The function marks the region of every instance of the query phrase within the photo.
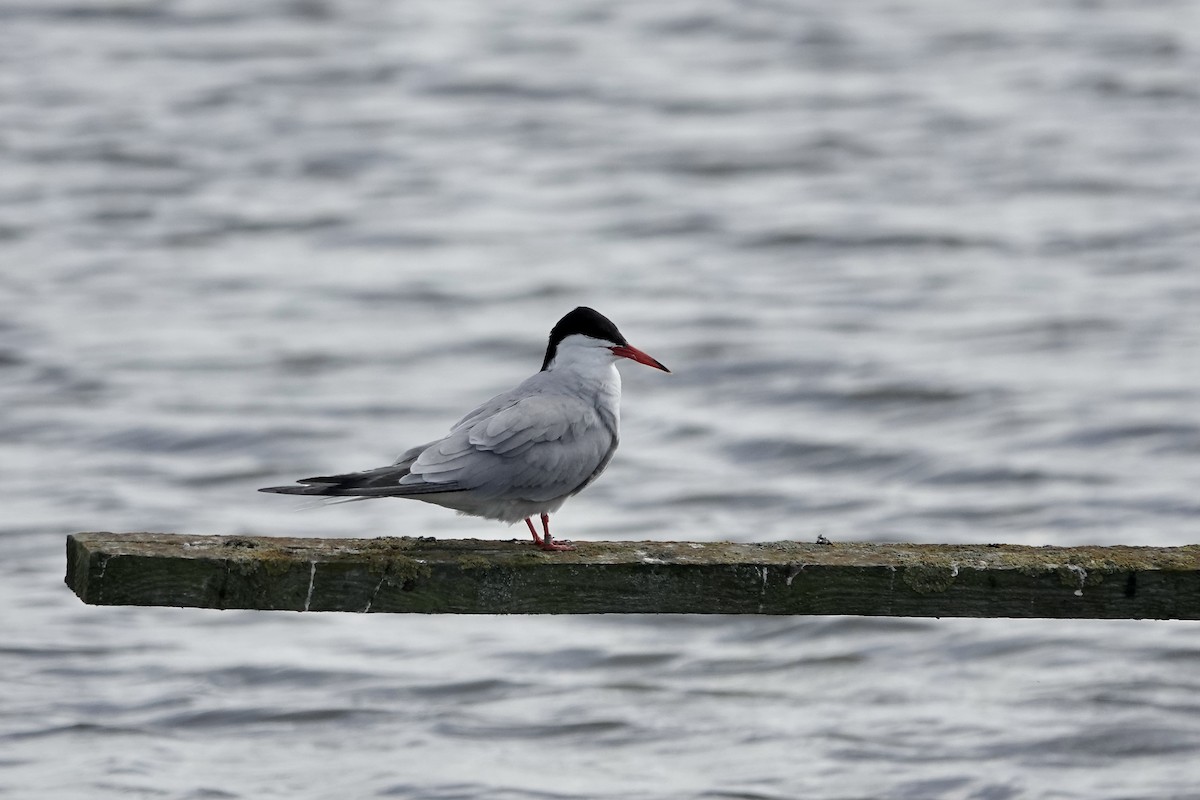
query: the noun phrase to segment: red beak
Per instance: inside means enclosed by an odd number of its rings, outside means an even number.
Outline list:
[[[614,355],[630,359],[642,364],[670,373],[669,369],[661,363],[646,353],[630,345],[619,345],[610,348]]]

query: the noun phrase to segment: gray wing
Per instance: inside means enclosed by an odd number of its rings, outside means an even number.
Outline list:
[[[608,423],[590,404],[575,396],[543,393],[539,383],[547,373],[538,373],[511,391],[496,396],[465,415],[444,438],[408,449],[390,466],[360,472],[303,479],[300,486],[272,487],[259,490],[278,493],[353,496],[409,496],[468,491],[477,498],[516,498],[537,502],[552,500],[579,491],[603,471],[611,459],[618,442],[615,420]]]
[[[519,498],[537,502],[547,501],[573,493],[587,484],[608,462],[617,443],[616,432],[609,427],[591,404],[570,395],[535,394],[517,398],[502,396],[465,417],[447,437],[424,448],[408,465],[409,474],[400,480],[400,488],[436,485],[471,491],[478,497]]]

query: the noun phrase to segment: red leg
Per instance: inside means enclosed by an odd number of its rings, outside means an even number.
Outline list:
[[[544,540],[538,543],[543,550],[552,551],[560,551],[575,550],[574,546],[564,543],[555,543],[553,540],[549,530],[549,514],[542,514],[541,519],[544,535]],[[530,525],[531,531],[533,528],[532,523],[527,519]]]
[[[536,530],[531,518],[526,517],[525,521],[533,537],[535,544],[540,547],[544,547],[543,541]]]

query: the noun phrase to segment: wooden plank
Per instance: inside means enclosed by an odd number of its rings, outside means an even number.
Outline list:
[[[1187,619],[1200,619],[1200,547],[1035,547],[1008,545],[631,542],[578,542],[576,551],[546,554],[524,541],[436,540],[429,538],[322,539],[95,532],[67,536],[67,583],[86,604],[310,611],[430,613],[644,613]]]

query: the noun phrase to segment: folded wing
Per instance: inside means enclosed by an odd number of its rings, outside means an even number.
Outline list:
[[[502,405],[490,414],[468,415],[447,437],[424,448],[408,466],[409,474],[400,480],[400,487],[453,485],[481,497],[518,498],[538,502],[565,496],[583,487],[606,465],[616,445],[616,432],[607,425],[592,406],[573,396],[536,394]]]
[[[595,407],[572,395],[528,394],[522,397],[500,396],[465,416],[445,438],[407,450],[393,465],[360,472],[302,479],[298,485],[266,488],[260,491],[288,494],[367,497],[410,496],[467,492],[476,500],[498,499],[543,502],[565,497],[582,489],[605,468],[617,446],[616,422],[603,420]]]

